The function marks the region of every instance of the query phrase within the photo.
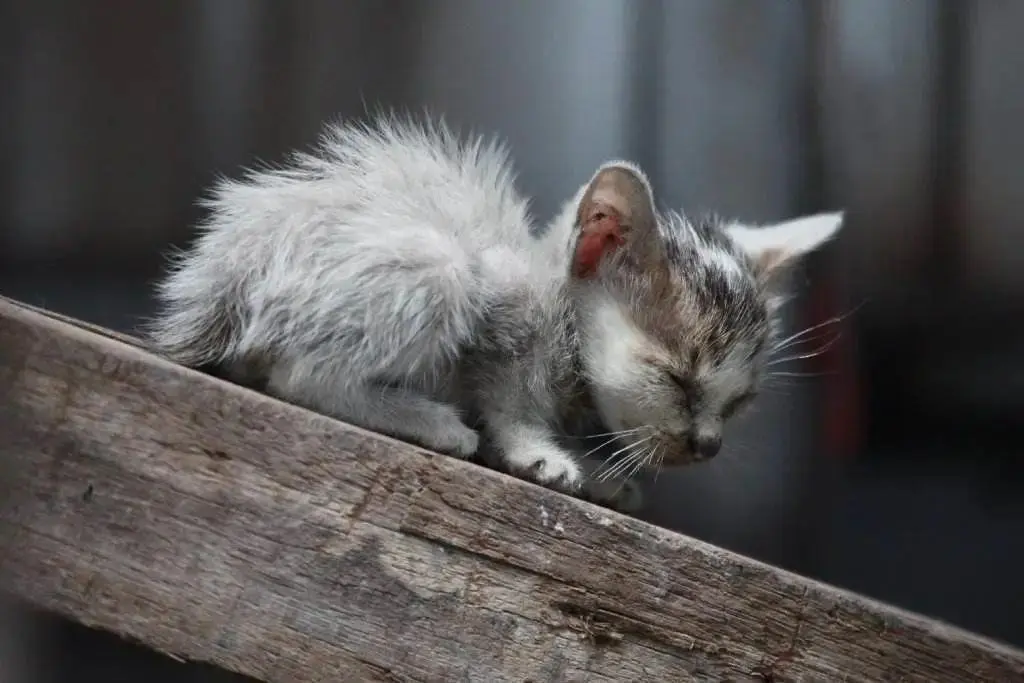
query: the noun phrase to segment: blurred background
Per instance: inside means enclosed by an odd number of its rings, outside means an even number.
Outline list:
[[[194,203],[215,177],[314,143],[324,122],[384,106],[442,114],[455,125],[506,138],[539,217],[546,219],[607,157],[633,158],[649,172],[663,205],[765,222],[820,210],[845,209],[847,221],[840,239],[809,260],[792,284],[799,295],[787,310],[791,333],[842,315],[824,331],[843,333],[826,352],[786,369],[803,376],[778,380],[728,436],[723,454],[710,465],[659,476],[645,519],[770,562],[1019,645],[1024,645],[1024,475],[1018,419],[1024,407],[1024,251],[1017,217],[1024,214],[1024,88],[1024,4],[1002,0],[813,0],[753,3],[742,0],[348,0],[0,1],[0,293],[124,331],[152,310],[150,288],[170,244],[186,244],[199,213]],[[32,631],[54,650],[42,674],[56,681],[209,681],[217,674],[157,657],[50,617],[38,618]]]

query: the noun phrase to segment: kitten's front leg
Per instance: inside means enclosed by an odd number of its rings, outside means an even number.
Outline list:
[[[584,480],[583,471],[573,455],[557,443],[554,434],[545,426],[517,420],[492,419],[486,420],[490,434],[503,462],[514,474],[551,488],[574,494],[580,491]]]

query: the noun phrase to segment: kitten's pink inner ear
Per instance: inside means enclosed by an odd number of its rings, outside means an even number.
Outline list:
[[[602,259],[625,243],[625,234],[628,229],[623,223],[621,214],[614,208],[606,204],[595,202],[587,208],[580,228],[581,232],[576,248],[573,266],[573,275],[578,278],[587,278],[596,271]]]

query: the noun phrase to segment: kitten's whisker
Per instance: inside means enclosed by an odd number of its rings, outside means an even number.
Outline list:
[[[834,337],[837,338],[843,334],[843,330],[834,331],[826,330],[822,330],[812,335],[781,344],[772,347],[771,352],[773,353],[797,346],[817,342],[828,344],[835,343]]]
[[[656,444],[656,445],[645,450],[643,456],[636,459],[636,463],[631,472],[623,477],[619,485],[612,496],[617,497],[630,479],[645,465],[649,463],[654,453],[661,444]]]
[[[640,441],[632,443],[615,452],[604,461],[599,467],[595,469],[593,474],[596,475],[604,469],[605,471],[602,476],[609,475],[609,473],[617,471],[622,466],[623,462],[628,461],[638,447],[653,437],[650,436]],[[627,455],[622,457],[617,463],[613,460],[620,454],[628,451]]]
[[[600,472],[605,468],[611,466],[615,461],[616,457],[620,454],[628,451],[636,445],[635,443],[631,443],[606,457],[604,461],[592,472],[592,476],[593,476]]]
[[[818,331],[825,327],[839,323],[844,319],[841,317],[834,317],[820,323],[806,328],[783,339],[772,346],[772,352],[776,352],[798,343],[802,343],[808,340],[808,335]]]
[[[765,368],[801,360],[806,360],[820,356],[827,352],[829,348],[823,348],[805,354],[793,355],[771,361],[764,365]]]
[[[635,454],[632,451],[622,457],[621,459],[602,471],[599,467],[593,474],[595,481],[602,482],[608,479],[626,462]]]
[[[653,447],[657,462],[654,466],[654,483],[657,484],[657,475],[662,473],[662,467],[665,463],[665,453],[662,449],[662,444],[659,443]],[[663,453],[658,454],[659,450]]]
[[[803,338],[809,334],[824,327],[840,323],[851,316],[867,302],[862,302],[846,313],[832,317],[820,323],[808,327],[776,343],[773,347],[773,352],[780,350],[787,344]]]
[[[786,376],[777,376],[777,372],[764,377],[765,388],[773,388],[771,389],[781,388],[788,389],[799,385],[798,383],[791,381],[786,381]]]
[[[629,451],[629,453],[605,471],[598,477],[598,481],[605,481],[625,469],[638,455],[637,449],[645,442],[654,437],[649,436],[641,441],[633,443],[617,452],[607,460],[605,464],[611,462],[612,457],[624,451]],[[603,464],[602,467],[597,468],[594,473],[595,475],[602,470]]]
[[[638,450],[630,453],[619,461],[614,467],[603,473],[596,479],[600,482],[604,482],[617,477],[622,472],[629,468],[635,462],[640,458],[642,451]]]
[[[641,469],[649,464],[654,451],[654,447],[648,447],[644,452],[643,456],[637,459],[631,470],[623,478],[624,482],[634,477]]]
[[[797,360],[806,360],[823,354],[833,347],[837,341],[841,338],[841,334],[837,333],[825,343],[816,349],[805,353],[787,356],[783,358],[774,359],[766,363],[764,367],[770,367],[774,365],[791,362]]]
[[[656,443],[648,446],[633,460],[633,465],[628,474],[623,475],[625,479],[633,478],[642,468],[648,466],[655,450],[660,444]]]
[[[630,435],[639,432],[643,427],[638,427],[619,431],[614,431],[592,434],[583,437],[581,438],[587,439],[596,438],[604,436],[611,436],[613,437]]]
[[[771,378],[772,377],[810,378],[836,375],[836,372],[791,372],[779,371],[770,373]]]
[[[824,341],[828,338],[829,330],[818,332],[814,334],[789,341],[784,343],[780,342],[779,344],[771,347],[769,354],[775,354],[781,351],[805,344]]]
[[[586,458],[587,457],[599,450],[614,442],[618,437],[616,436],[612,436],[597,446],[593,448],[583,455],[580,459]]]

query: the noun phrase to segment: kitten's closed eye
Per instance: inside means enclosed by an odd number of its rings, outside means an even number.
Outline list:
[[[732,398],[722,409],[722,417],[727,418],[733,415],[741,409],[747,406],[756,396],[758,392],[750,390]]]

